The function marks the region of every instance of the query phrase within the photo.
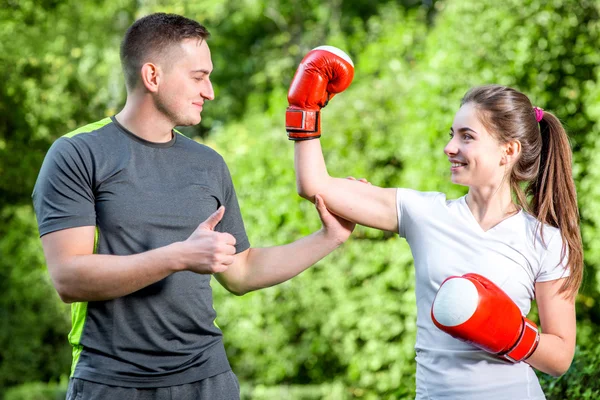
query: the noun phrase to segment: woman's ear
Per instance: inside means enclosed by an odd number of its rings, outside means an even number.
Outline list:
[[[514,140],[509,142],[504,145],[504,154],[502,158],[502,165],[508,164],[512,164],[516,162],[520,155],[521,151],[521,144],[519,140]]]

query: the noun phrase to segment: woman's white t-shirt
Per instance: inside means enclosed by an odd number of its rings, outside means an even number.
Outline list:
[[[455,200],[447,200],[445,194],[434,192],[420,192],[408,189],[397,189],[397,201],[399,234],[407,240],[414,258],[416,280],[417,324],[416,359],[417,363],[417,399],[503,400],[546,399],[532,368],[525,362],[510,364],[474,346],[456,339],[439,329],[433,324],[430,313],[434,298],[442,282],[448,277],[474,272],[487,277],[507,293],[525,315],[529,314],[531,302],[535,297],[535,282],[551,281],[569,276],[565,267],[567,256],[561,262],[562,240],[559,229],[544,225],[542,241],[537,219],[522,210],[486,231],[481,228],[469,209],[464,196]]]

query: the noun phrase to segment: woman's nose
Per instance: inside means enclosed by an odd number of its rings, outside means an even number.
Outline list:
[[[457,147],[453,138],[447,143],[447,144],[444,149],[444,153],[448,156],[455,155],[457,152]]]

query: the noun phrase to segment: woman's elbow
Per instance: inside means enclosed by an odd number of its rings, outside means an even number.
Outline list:
[[[557,363],[554,365],[549,366],[545,373],[555,378],[557,378],[563,375],[568,371],[570,367],[572,362],[572,358],[569,358],[571,359],[561,361]]]
[[[312,201],[313,201],[314,197],[314,195],[310,196],[307,192],[299,191],[298,192],[299,196],[307,200]]]
[[[548,372],[548,375],[552,376],[554,378],[558,378],[565,374],[568,371],[566,370],[553,370]]]
[[[558,366],[557,367],[551,374],[552,376],[557,378],[565,374],[569,369],[572,363],[572,359],[571,359],[566,362],[565,362]]]
[[[313,186],[312,185],[308,185],[297,182],[297,191],[298,195],[305,199],[309,200],[313,201],[312,200],[317,193]]]

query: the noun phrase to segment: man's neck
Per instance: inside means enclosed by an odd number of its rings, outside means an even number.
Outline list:
[[[125,107],[118,113],[115,117],[120,124],[136,136],[148,141],[158,143],[164,143],[170,141],[173,136],[173,124],[161,113],[157,111],[154,105],[149,99],[143,100],[137,100],[134,98],[128,97]]]

